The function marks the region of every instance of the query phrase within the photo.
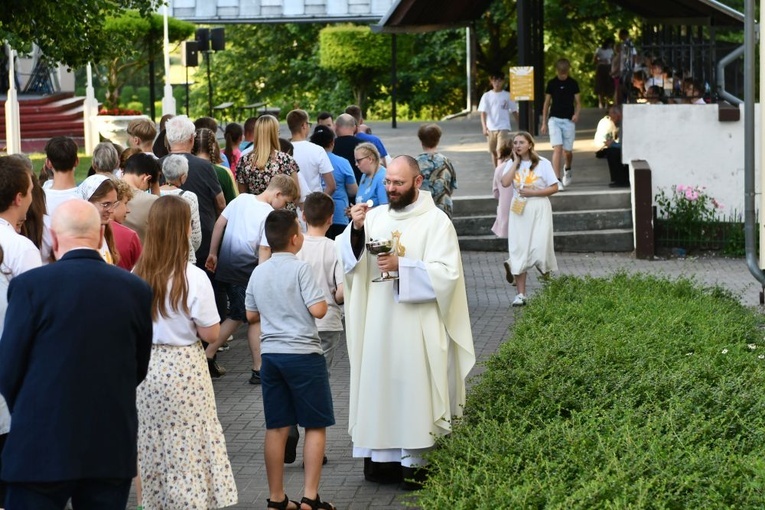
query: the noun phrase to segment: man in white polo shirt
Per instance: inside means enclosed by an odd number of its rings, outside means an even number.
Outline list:
[[[294,152],[293,156],[299,167],[300,173],[305,180],[308,189],[301,189],[301,204],[303,198],[312,192],[324,192],[331,196],[336,187],[332,165],[324,149],[319,146],[308,141],[311,126],[308,115],[304,110],[294,110],[288,113],[286,120],[291,133]],[[322,186],[322,179],[325,185]]]

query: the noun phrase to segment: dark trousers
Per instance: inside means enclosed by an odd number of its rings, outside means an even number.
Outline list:
[[[8,483],[6,492],[5,510],[61,510],[65,508],[67,502],[71,497],[73,509],[78,510],[125,510],[128,500],[132,479],[90,479],[61,482],[37,483]]]
[[[611,182],[621,185],[625,185],[629,184],[629,166],[622,163],[622,151],[620,146],[614,147],[613,146],[605,149],[607,162],[608,162],[610,177]]]

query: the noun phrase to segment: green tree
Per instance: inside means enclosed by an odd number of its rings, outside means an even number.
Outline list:
[[[344,78],[349,84],[353,92],[355,103],[364,109],[368,95],[374,86],[380,83],[380,75],[390,70],[390,38],[372,33],[369,27],[344,25],[324,28],[320,33],[320,66]]]
[[[321,110],[336,111],[346,106],[350,91],[345,83],[336,79],[333,74],[319,66],[318,32],[325,26],[318,24],[254,24],[250,25],[230,25],[226,27],[226,50],[211,55],[211,73],[214,95],[213,104],[228,100],[239,106],[257,102],[265,102],[270,106],[276,106],[284,111],[296,108],[302,108],[310,112]],[[200,54],[200,64],[193,78],[196,83],[192,90],[190,103],[192,115],[207,115],[208,87],[205,63]]]
[[[90,61],[98,61],[105,57],[108,46],[109,37],[104,28],[104,21],[110,17],[117,16],[128,9],[135,9],[143,15],[148,15],[156,6],[155,0],[57,0],[53,1],[15,0],[5,0],[0,11],[0,38],[9,42],[15,49],[30,50],[32,43],[36,43],[47,57],[53,61],[60,62],[73,68],[81,67]]]
[[[154,14],[143,16],[137,11],[127,11],[118,16],[107,19],[104,25],[104,30],[108,37],[109,42],[104,49],[105,56],[103,61],[107,85],[104,107],[108,109],[117,108],[120,102],[120,95],[122,87],[136,72],[146,67],[149,61],[154,61],[162,51],[162,43],[164,28],[164,20],[162,15]],[[168,17],[168,37],[171,42],[179,42],[191,36],[195,30],[195,24]]]
[[[405,106],[404,113],[407,118],[438,118],[463,110],[465,103],[466,84],[465,69],[465,29],[453,29],[426,33],[399,35],[397,45],[399,50],[398,63],[398,102]],[[381,96],[377,104],[383,107],[375,107],[375,113],[380,112],[385,116],[389,116],[389,104],[388,87],[383,87]]]

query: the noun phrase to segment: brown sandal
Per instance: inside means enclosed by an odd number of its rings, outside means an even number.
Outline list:
[[[301,501],[301,510],[302,508],[302,503],[310,506],[311,510],[336,510],[335,506],[330,503],[321,501],[319,494],[317,493],[316,499],[310,499],[304,496]]]

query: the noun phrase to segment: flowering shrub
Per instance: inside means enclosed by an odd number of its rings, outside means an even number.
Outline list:
[[[98,113],[98,115],[119,116],[142,115],[143,112],[136,110],[132,109],[120,108],[116,108],[108,109],[102,108]]]
[[[658,208],[659,217],[665,219],[668,228],[672,229],[681,240],[692,241],[702,239],[709,224],[717,220],[717,211],[725,207],[708,193],[705,187],[681,185],[672,185],[670,194],[662,188],[655,198]]]

